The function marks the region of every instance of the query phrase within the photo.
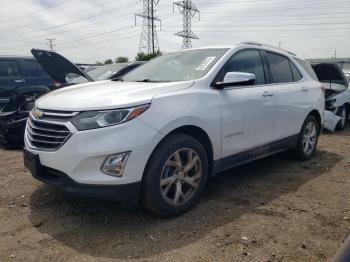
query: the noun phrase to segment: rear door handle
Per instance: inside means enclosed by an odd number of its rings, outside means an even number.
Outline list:
[[[265,97],[272,97],[273,95],[273,94],[267,91],[265,91],[262,96]]]
[[[301,91],[304,92],[308,92],[309,91],[306,87],[302,87]]]
[[[27,81],[24,79],[18,79],[14,81],[17,83],[23,83]]]

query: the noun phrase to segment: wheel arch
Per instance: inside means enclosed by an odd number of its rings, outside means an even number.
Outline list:
[[[161,139],[148,158],[145,170],[146,170],[149,162],[154,153],[163,142],[169,137],[176,134],[185,134],[190,136],[199,141],[203,146],[206,152],[208,160],[208,165],[209,171],[208,169],[209,178],[212,174],[214,162],[213,157],[213,146],[209,136],[207,132],[202,129],[202,128],[195,125],[184,125],[174,129],[169,132]]]
[[[318,110],[314,109],[307,115],[309,116],[311,115],[315,117],[319,126],[319,130],[321,129],[322,125],[322,119],[320,114]]]

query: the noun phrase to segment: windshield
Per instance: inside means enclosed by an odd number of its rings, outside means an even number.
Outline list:
[[[148,82],[169,82],[193,80],[203,77],[223,55],[228,49],[221,48],[217,49],[206,49],[190,50],[166,54],[156,58],[132,71],[123,77],[123,81],[137,82],[141,81]]]
[[[94,81],[98,81],[107,80],[120,70],[127,66],[126,62],[124,65],[124,63],[122,64],[113,64],[101,66],[95,68],[87,72],[86,72]],[[88,82],[86,78],[80,76],[74,75],[77,77],[71,76],[69,82],[72,83],[83,83]]]

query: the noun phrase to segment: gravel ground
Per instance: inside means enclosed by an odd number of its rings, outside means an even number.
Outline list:
[[[211,182],[201,202],[190,212],[180,217],[171,219],[162,219],[140,208],[126,209],[115,203],[68,198],[59,192],[33,179],[28,171],[23,168],[21,151],[0,149],[1,168],[0,173],[0,261],[112,261],[130,260],[153,261],[324,261],[330,261],[350,231],[350,153],[350,126],[347,130],[332,134],[328,133],[321,135],[317,157],[308,162],[299,162],[292,160],[286,153],[261,160],[226,172]]]

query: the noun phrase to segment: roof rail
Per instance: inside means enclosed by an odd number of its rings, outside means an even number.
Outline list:
[[[297,56],[296,54],[287,50],[271,45],[258,42],[252,41],[243,41],[245,42],[240,42],[239,45],[245,44],[254,45],[260,46],[264,46],[272,48],[281,50],[282,51],[286,52],[292,55]]]

